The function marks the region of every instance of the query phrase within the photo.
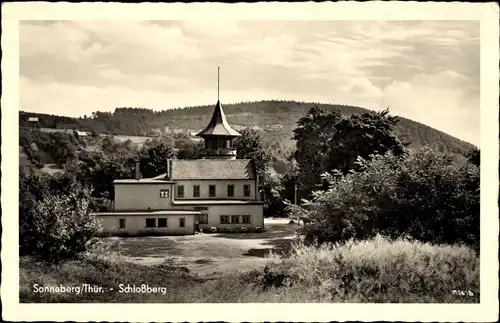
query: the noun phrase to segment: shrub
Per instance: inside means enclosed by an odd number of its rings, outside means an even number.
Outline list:
[[[377,232],[392,238],[404,237],[413,238],[424,242],[443,243],[464,243],[479,248],[479,168],[471,163],[459,163],[449,155],[437,153],[425,148],[400,157],[389,154],[382,156],[373,156],[370,162],[358,158],[359,171],[351,171],[348,175],[327,176],[330,186],[329,190],[316,193],[307,213],[310,222],[299,229],[299,233],[304,236],[314,237],[321,241],[338,242],[352,238],[361,239],[372,237]]]
[[[34,254],[45,259],[56,260],[73,256],[88,249],[92,243],[92,239],[99,228],[98,220],[91,213],[89,202],[90,190],[83,187],[76,183],[72,182],[68,175],[64,175],[52,177],[32,173],[30,174],[22,174],[21,180],[20,209],[20,250],[22,254]]]

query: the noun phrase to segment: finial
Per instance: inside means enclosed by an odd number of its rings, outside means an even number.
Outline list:
[[[218,102],[219,100],[219,94],[220,90],[219,92],[220,84],[220,67],[218,67]]]

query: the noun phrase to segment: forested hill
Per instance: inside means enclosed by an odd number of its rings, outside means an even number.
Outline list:
[[[118,108],[113,112],[95,112],[91,115],[78,118],[73,118],[42,114],[20,112],[20,126],[26,125],[30,116],[39,116],[39,126],[49,128],[66,128],[90,131],[112,133],[119,135],[133,135],[140,136],[147,135],[154,129],[159,129],[163,132],[165,128],[195,131],[202,129],[209,121],[214,105],[201,106],[172,109],[157,112],[142,108]],[[339,109],[346,116],[367,111],[367,109],[354,106],[312,103],[289,101],[258,101],[223,105],[229,123],[237,129],[251,127],[262,132],[264,140],[289,147],[292,142],[292,131],[296,126],[297,120],[307,112],[312,106],[319,106],[326,109]],[[402,117],[397,128],[398,134],[411,144],[411,148],[427,145],[439,151],[463,154],[472,148],[472,144],[460,140],[447,134],[420,123]]]

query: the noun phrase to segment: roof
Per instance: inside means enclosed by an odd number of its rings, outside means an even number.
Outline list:
[[[199,199],[193,200],[180,200],[178,199],[173,201],[174,206],[175,205],[194,205],[192,206],[199,205],[216,205],[220,204],[227,205],[240,205],[259,204],[263,204],[263,201],[257,200],[239,200],[221,199],[217,199],[203,200]]]
[[[233,160],[213,159],[183,160],[175,159],[171,161],[171,181],[182,180],[189,180],[193,179],[202,180],[243,180],[254,179],[256,178],[252,160],[248,159],[237,159]],[[161,175],[156,177],[156,179],[164,178],[166,174]]]
[[[115,184],[164,184],[175,183],[164,179],[164,173],[163,176],[161,175],[154,178],[150,178],[136,179],[117,179],[112,182]]]
[[[236,137],[237,136],[241,136],[241,134],[232,128],[227,121],[221,105],[219,100],[217,102],[212,117],[207,127],[196,135],[199,136],[232,136]]]
[[[99,212],[93,213],[93,215],[100,216],[122,215],[123,216],[139,216],[143,215],[150,216],[175,215],[197,215],[202,213],[200,211],[182,210],[162,210],[160,211],[119,211],[103,212]]]

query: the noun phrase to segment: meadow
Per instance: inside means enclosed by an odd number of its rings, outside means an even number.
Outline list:
[[[20,302],[125,302],[200,303],[267,302],[316,302],[433,303],[437,302],[458,303],[479,303],[479,255],[468,247],[453,245],[434,245],[402,240],[390,241],[379,236],[369,240],[335,245],[307,246],[296,240],[294,234],[296,225],[283,220],[266,220],[266,232],[258,234],[210,234],[176,237],[108,238],[101,240],[101,247],[81,257],[56,264],[45,263],[26,255],[20,258]],[[34,284],[47,286],[92,284],[103,287],[105,291],[101,293],[34,293]],[[164,287],[164,293],[121,293],[119,284],[141,286]],[[471,291],[462,296],[453,291]]]

